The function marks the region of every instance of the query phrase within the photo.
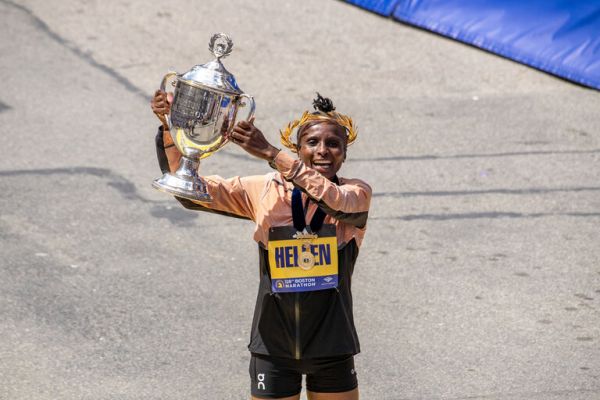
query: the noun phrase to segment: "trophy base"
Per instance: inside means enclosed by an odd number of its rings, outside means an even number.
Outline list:
[[[178,170],[174,173],[166,173],[161,177],[153,181],[152,186],[156,189],[183,198],[204,202],[211,202],[212,198],[208,193],[206,185],[202,179],[197,173],[197,169],[199,165],[199,161],[193,161],[186,157],[182,157]]]

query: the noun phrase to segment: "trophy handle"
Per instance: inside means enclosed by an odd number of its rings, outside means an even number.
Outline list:
[[[163,78],[160,85],[160,89],[162,92],[166,92],[166,86],[168,81],[175,76],[178,76],[177,72],[173,71],[169,71]],[[164,129],[169,129],[170,131],[170,119],[168,114],[164,115],[161,116],[157,114],[160,120],[162,121]],[[174,142],[175,142],[175,138],[171,132],[171,137]]]
[[[169,71],[163,78],[160,85],[160,90],[164,92],[166,92],[166,85],[170,78],[171,78],[178,75],[177,72],[173,71]]]
[[[245,94],[242,94],[238,97],[243,97],[247,98],[250,103],[250,109],[247,116],[245,120],[250,120],[253,116],[254,118],[255,110],[255,101],[253,97],[249,95]]]

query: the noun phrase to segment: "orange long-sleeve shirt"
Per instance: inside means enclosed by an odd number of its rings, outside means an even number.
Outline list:
[[[340,248],[354,238],[360,247],[366,230],[366,215],[369,209],[372,190],[369,185],[358,179],[339,178],[339,186],[314,170],[308,167],[302,162],[280,151],[274,161],[277,171],[265,175],[230,178],[226,179],[219,176],[204,176],[209,193],[213,200],[209,203],[193,201],[203,207],[232,214],[250,219],[256,223],[254,240],[266,248],[268,241],[269,227],[292,225],[291,202],[291,195],[294,185],[303,190],[303,200],[307,196],[311,197],[306,213],[307,222],[311,220],[319,204],[328,211],[324,223],[336,225],[337,238]],[[345,222],[350,220],[362,222],[354,224]],[[361,216],[363,218],[351,218]]]

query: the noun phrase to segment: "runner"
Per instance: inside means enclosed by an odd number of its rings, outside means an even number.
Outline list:
[[[282,144],[298,155],[297,159],[271,145],[252,120],[237,123],[228,139],[254,156],[267,161],[277,171],[259,176],[224,178],[217,176],[204,176],[212,202],[204,203],[175,197],[187,209],[211,212],[251,220],[256,224],[254,240],[258,243],[260,282],[248,348],[251,352],[250,369],[252,399],[276,399],[295,400],[300,398],[302,375],[306,375],[307,396],[312,400],[355,400],[359,398],[354,359],[360,348],[353,320],[351,280],[360,245],[364,237],[372,189],[361,180],[338,177],[337,173],[346,159],[347,147],[355,141],[357,133],[350,118],[336,112],[332,102],[316,93],[318,97],[313,103],[316,112],[306,112],[281,131]],[[181,155],[171,139],[165,117],[169,113],[170,99],[166,93],[157,90],[151,104],[152,109],[163,123],[156,138],[158,160],[163,172],[176,171]],[[296,140],[292,139],[295,130]]]

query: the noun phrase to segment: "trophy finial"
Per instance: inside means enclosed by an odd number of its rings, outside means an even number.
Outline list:
[[[231,53],[233,47],[233,43],[231,39],[227,34],[223,33],[215,33],[211,38],[209,42],[209,50],[214,54],[217,59],[223,58],[227,56]]]

